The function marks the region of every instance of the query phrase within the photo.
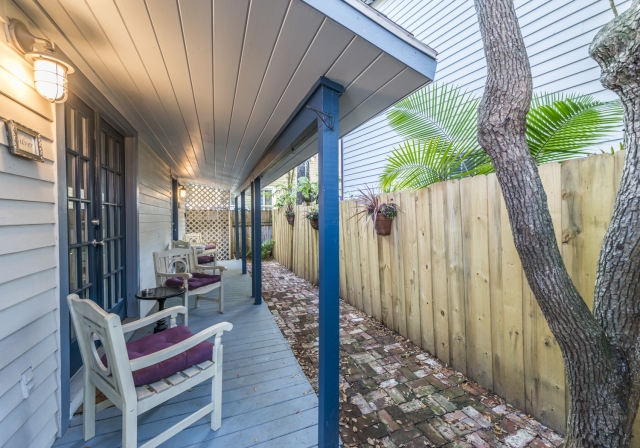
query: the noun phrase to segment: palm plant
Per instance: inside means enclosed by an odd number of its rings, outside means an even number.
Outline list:
[[[387,114],[389,124],[401,135],[407,139],[400,147],[394,149],[387,159],[387,163],[380,177],[382,191],[387,192],[410,188],[422,188],[436,182],[492,172],[493,168],[490,161],[478,143],[476,136],[477,108],[480,100],[474,95],[463,91],[458,87],[446,84],[432,84],[396,104]],[[527,118],[527,136],[530,152],[538,164],[554,161],[561,161],[587,154],[587,149],[603,142],[610,133],[621,127],[623,112],[619,101],[601,102],[588,95],[535,94]]]

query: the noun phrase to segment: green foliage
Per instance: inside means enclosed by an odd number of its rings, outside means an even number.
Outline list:
[[[305,202],[312,202],[316,200],[318,195],[318,182],[312,182],[305,176],[301,176],[298,180],[298,184],[297,191],[300,192]]]
[[[274,206],[279,209],[284,208],[286,216],[295,216],[294,208],[296,203],[296,199],[297,193],[294,184],[290,182],[285,185],[278,188],[275,193],[277,197],[276,201]]]
[[[261,259],[265,259],[270,256],[272,251],[275,244],[275,240],[271,239],[261,243]]]
[[[314,207],[313,209],[306,214],[306,218],[309,220],[318,220],[319,215],[317,207]]]
[[[397,148],[388,156],[386,165],[381,176],[381,187],[384,192],[389,192],[407,189],[420,189],[433,183],[452,179],[456,179],[490,171],[491,167],[488,159],[483,153],[475,152],[471,149],[460,144],[435,137],[425,141],[407,140]]]
[[[407,140],[390,154],[380,179],[382,190],[386,192],[422,188],[435,182],[494,172],[491,163],[476,139],[478,97],[449,84],[433,84],[401,101],[388,112],[387,117],[390,125]],[[588,154],[587,149],[607,140],[611,133],[622,126],[623,111],[619,101],[599,102],[589,95],[535,94],[527,118],[527,140],[531,154],[538,164],[556,161],[562,161]]]

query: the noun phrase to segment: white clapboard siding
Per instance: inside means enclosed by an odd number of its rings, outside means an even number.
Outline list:
[[[602,101],[616,98],[615,94],[603,88],[599,81],[600,70],[596,62],[589,57],[588,48],[598,30],[613,17],[609,2],[597,0],[515,0],[516,7],[532,70],[534,90],[538,92],[573,92],[593,95]],[[436,81],[452,82],[481,96],[486,76],[486,64],[473,0],[378,0],[373,5],[377,9],[439,52]],[[388,153],[405,140],[388,126],[384,112],[343,138],[344,158],[344,180],[345,198],[357,194],[357,189],[367,184],[376,187]],[[620,141],[621,134],[613,136],[601,149],[606,149]],[[626,10],[632,2],[617,0],[618,12]]]
[[[166,250],[171,242],[171,174],[169,168],[142,139],[139,143],[139,165],[138,174],[139,210],[140,288],[146,288],[155,287],[155,282],[152,256],[153,252]],[[140,301],[140,313],[142,317],[147,314],[155,302],[149,301]]]
[[[7,45],[5,34],[0,32],[0,118],[12,119],[39,132],[43,140],[44,164],[9,154],[4,121],[0,125],[0,319],[3,324],[0,332],[0,447],[28,447],[41,448],[51,446],[58,430],[57,415],[58,409],[58,295],[56,205],[56,163],[54,133],[54,108],[37,93],[33,86],[33,67]],[[30,367],[34,370],[34,387],[27,399],[22,398],[19,384],[21,375]],[[8,14],[12,17],[23,17],[12,2],[7,2]]]

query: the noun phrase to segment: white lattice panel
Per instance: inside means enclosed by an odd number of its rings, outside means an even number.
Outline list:
[[[199,185],[186,184],[187,196],[185,199],[186,219],[186,233],[201,233],[204,243],[216,242],[218,249],[218,258],[225,260],[230,258],[230,243],[229,239],[230,229],[230,191],[215,189]]]

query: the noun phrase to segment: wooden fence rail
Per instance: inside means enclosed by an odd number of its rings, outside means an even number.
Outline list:
[[[453,367],[554,429],[564,432],[568,397],[563,362],[559,348],[526,281],[513,240],[504,201],[496,178],[493,174],[434,184],[421,190],[382,195],[383,202],[393,198],[402,210],[394,221],[391,236],[374,236],[371,225],[351,219],[356,209],[355,201],[342,201],[340,208],[340,293],[342,298]],[[539,170],[546,193],[558,244],[569,273],[589,307],[593,306],[596,266],[602,241],[612,213],[624,159],[624,151],[540,166]],[[317,239],[317,235],[305,221],[301,226],[301,210],[297,210],[296,227],[291,232],[283,217],[273,218],[277,260],[306,280],[317,279]]]

